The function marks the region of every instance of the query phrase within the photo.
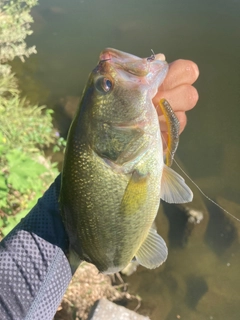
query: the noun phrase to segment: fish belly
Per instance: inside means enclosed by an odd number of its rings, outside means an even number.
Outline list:
[[[116,172],[106,165],[102,159],[90,152],[80,152],[78,157],[68,157],[65,166],[70,171],[63,175],[63,188],[61,194],[63,204],[62,209],[66,228],[69,235],[71,249],[74,250],[81,259],[93,263],[102,272],[111,273],[119,271],[125,267],[133,258],[135,254],[145,239],[157,213],[160,201],[160,185],[161,177],[162,161],[156,149],[152,152],[148,152],[134,168],[134,174],[123,174]],[[78,160],[78,166],[77,171],[74,161]]]

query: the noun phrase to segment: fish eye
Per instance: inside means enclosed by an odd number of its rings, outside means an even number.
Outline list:
[[[110,91],[112,87],[112,83],[109,79],[105,78],[103,80],[103,88],[106,92]]]
[[[101,77],[96,80],[95,85],[96,89],[102,93],[107,93],[112,90],[113,86],[113,84],[111,80],[105,77]]]

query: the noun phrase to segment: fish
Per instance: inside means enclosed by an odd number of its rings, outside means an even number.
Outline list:
[[[181,203],[190,202],[193,196],[192,192],[181,176],[164,163],[164,155],[161,134],[157,112],[152,100],[168,72],[168,65],[166,61],[156,59],[153,55],[149,58],[143,58],[111,48],[101,51],[97,65],[90,74],[76,114],[69,131],[63,167],[60,197],[61,214],[69,240],[69,257],[74,256],[81,260],[94,264],[100,272],[110,274],[118,272],[125,268],[131,261],[136,261],[143,266],[150,269],[158,267],[167,259],[168,251],[165,241],[152,226],[157,214],[161,199],[171,203]]]

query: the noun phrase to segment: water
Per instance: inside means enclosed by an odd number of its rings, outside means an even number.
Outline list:
[[[22,79],[22,88],[31,98],[53,106],[60,97],[80,96],[88,74],[96,64],[100,51],[106,47],[112,47],[141,56],[149,56],[152,48],[155,52],[163,52],[169,62],[179,58],[190,59],[196,62],[200,69],[200,77],[196,84],[200,97],[197,108],[188,113],[188,124],[181,138],[177,153],[190,175],[208,195],[219,201],[232,213],[240,218],[239,182],[240,178],[239,162],[240,152],[239,144],[240,130],[240,72],[239,68],[240,46],[240,0],[219,1],[195,0],[164,0],[160,1],[152,0],[90,0],[86,1],[40,0],[40,5],[34,9],[34,33],[27,41],[37,46],[38,54],[30,58],[23,66],[15,64],[14,68]],[[164,213],[159,214],[158,219],[159,231],[169,244],[169,257],[164,266],[152,271],[142,268],[127,280],[131,285],[130,290],[144,298],[140,312],[149,315],[152,320],[198,319],[238,320],[240,316],[240,306],[239,302],[240,280],[239,269],[240,261],[239,238],[240,224],[234,221],[209,203],[206,208],[196,190],[195,207],[204,209],[205,215],[201,224],[192,229],[187,223],[185,215],[172,206],[164,206]]]

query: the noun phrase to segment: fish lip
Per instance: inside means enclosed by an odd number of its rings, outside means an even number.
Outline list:
[[[115,58],[115,59],[128,60],[130,61],[135,60],[142,60],[142,59],[136,56],[119,50],[111,48],[106,48],[100,53],[99,60],[111,60]]]
[[[168,72],[168,64],[166,61],[154,59],[144,58],[140,58],[134,55],[123,52],[116,49],[106,48],[100,53],[98,66],[96,67],[97,71],[103,73],[107,73],[114,69],[115,72],[119,72],[124,71],[131,75],[141,79],[142,83],[150,84],[154,82],[159,86]]]

